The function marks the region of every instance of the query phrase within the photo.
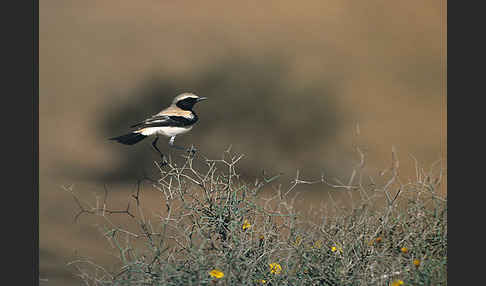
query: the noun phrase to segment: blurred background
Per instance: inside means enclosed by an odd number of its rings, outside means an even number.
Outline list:
[[[81,285],[67,264],[77,254],[90,257],[100,263],[110,263],[113,259],[109,246],[89,217],[83,217],[75,224],[74,217],[79,210],[69,194],[61,186],[71,185],[76,193],[92,202],[107,188],[113,208],[124,207],[137,179],[147,175],[157,177],[153,161],[159,159],[152,149],[150,139],[133,146],[121,145],[106,139],[128,132],[128,127],[167,106],[177,94],[188,91],[210,98],[194,107],[201,120],[190,133],[177,137],[176,144],[187,146],[193,144],[207,157],[217,159],[230,145],[234,152],[246,154],[240,165],[241,174],[253,181],[264,169],[268,174],[285,173],[282,184],[288,182],[298,168],[303,179],[319,179],[322,170],[330,177],[346,178],[359,158],[353,151],[353,143],[366,146],[368,171],[373,175],[390,166],[392,145],[397,149],[404,179],[416,175],[410,153],[426,168],[441,158],[446,166],[446,4],[440,0],[383,1],[318,0],[300,1],[170,1],[47,0],[39,2],[40,24],[39,28],[40,200],[40,265],[41,285]],[[176,159],[180,154],[168,148],[166,139],[159,141],[160,150]],[[354,135],[359,122],[360,137]]]

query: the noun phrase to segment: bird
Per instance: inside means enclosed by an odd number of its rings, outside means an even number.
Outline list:
[[[152,146],[159,154],[165,163],[164,156],[157,146],[159,135],[170,137],[169,141],[169,145],[177,149],[186,149],[174,144],[176,136],[183,134],[191,130],[199,119],[195,112],[192,110],[195,104],[208,98],[204,97],[200,97],[193,93],[186,92],[176,96],[173,100],[170,106],[162,110],[158,113],[129,127],[135,129],[127,134],[111,138],[108,140],[113,140],[126,145],[133,145],[150,136],[156,136],[152,142]],[[190,150],[194,153],[194,148]]]

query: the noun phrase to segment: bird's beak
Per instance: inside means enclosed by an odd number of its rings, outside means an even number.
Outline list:
[[[202,101],[207,99],[207,97],[199,97],[197,100],[197,102]]]

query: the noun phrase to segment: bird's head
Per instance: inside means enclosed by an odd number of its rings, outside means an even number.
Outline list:
[[[200,97],[192,93],[182,93],[174,98],[172,104],[184,110],[191,110],[196,103],[203,100],[208,99],[205,97]]]

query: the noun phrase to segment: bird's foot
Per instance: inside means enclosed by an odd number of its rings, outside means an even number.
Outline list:
[[[186,152],[187,152],[192,155],[193,155],[199,150],[195,147],[193,146],[195,145],[191,145],[191,147],[187,149],[186,148]]]
[[[160,167],[164,167],[164,166],[168,165],[168,162],[166,158],[162,153],[161,155],[161,159],[162,159],[160,163],[159,164]]]

